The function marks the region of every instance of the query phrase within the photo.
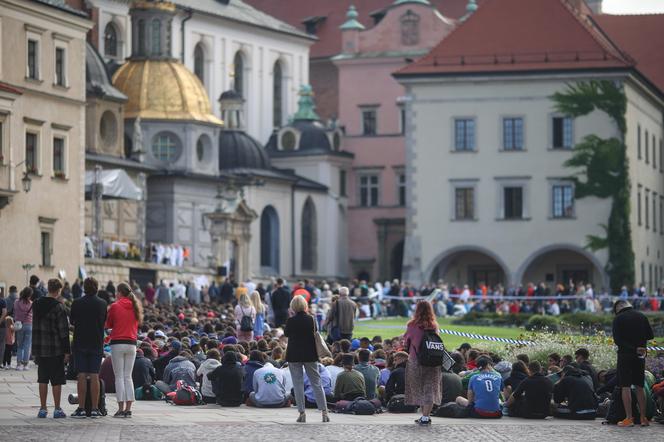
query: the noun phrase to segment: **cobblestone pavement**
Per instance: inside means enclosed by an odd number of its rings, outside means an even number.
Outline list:
[[[140,402],[134,408],[134,417],[130,419],[115,419],[109,416],[101,419],[37,419],[38,403],[36,377],[34,366],[29,372],[0,371],[0,441],[105,441],[138,440],[142,442],[159,441],[215,440],[220,441],[277,441],[281,440],[302,441],[314,440],[335,441],[454,441],[469,440],[485,442],[502,441],[568,441],[635,442],[664,441],[664,425],[655,424],[650,428],[621,429],[601,425],[599,420],[592,422],[569,422],[550,419],[543,421],[532,421],[510,418],[488,421],[468,419],[434,419],[431,427],[421,428],[414,424],[415,414],[384,414],[372,416],[331,415],[332,423],[320,424],[320,415],[314,410],[307,410],[308,424],[294,423],[297,413],[295,409],[222,408],[217,406],[177,407],[160,402]],[[75,384],[71,381],[64,387],[63,398],[75,390]],[[116,411],[112,395],[106,395],[110,413]],[[66,404],[64,409],[70,414],[74,407]],[[50,399],[48,412],[53,412]]]

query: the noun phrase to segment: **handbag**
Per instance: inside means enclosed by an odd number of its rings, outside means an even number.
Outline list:
[[[318,331],[318,327],[314,318],[314,338],[316,347],[316,351],[319,359],[327,357],[333,357],[328,347],[323,338]]]
[[[14,326],[14,331],[18,331],[22,330],[23,326],[23,323],[20,321],[15,321]]]

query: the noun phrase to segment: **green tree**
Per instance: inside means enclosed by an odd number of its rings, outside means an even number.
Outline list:
[[[588,235],[586,247],[594,251],[608,247],[608,259],[606,270],[610,278],[612,291],[618,292],[622,285],[632,286],[634,282],[634,256],[629,219],[630,209],[629,199],[630,187],[625,141],[626,129],[626,97],[621,85],[605,80],[593,80],[569,85],[565,91],[555,93],[552,97],[556,111],[572,117],[578,117],[587,115],[596,110],[606,113],[614,123],[620,137],[602,138],[596,135],[587,135],[575,148],[572,156],[563,166],[575,169],[576,173],[569,178],[575,183],[575,198],[580,199],[590,196],[601,198],[612,198],[611,211],[607,224],[600,224],[606,232],[605,236]]]

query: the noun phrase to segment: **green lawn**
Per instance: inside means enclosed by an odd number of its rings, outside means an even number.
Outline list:
[[[374,336],[379,335],[384,339],[398,336],[404,333],[408,319],[404,318],[392,319],[364,321],[356,323],[354,333],[354,337],[358,338],[363,337],[373,338]],[[453,325],[451,319],[447,318],[439,318],[438,322],[441,328],[445,328],[458,331],[497,337],[512,338],[517,338],[524,330],[516,328],[476,326],[458,325]],[[479,345],[490,341],[478,340],[445,334],[441,336],[447,348],[454,349],[465,342]]]

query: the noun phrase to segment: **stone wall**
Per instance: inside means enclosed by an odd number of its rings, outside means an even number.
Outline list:
[[[93,277],[105,285],[109,280],[115,283],[129,280],[131,269],[150,270],[155,271],[155,282],[162,280],[172,280],[189,281],[201,276],[207,276],[211,283],[216,278],[215,274],[211,269],[194,267],[176,267],[136,261],[107,259],[91,259],[89,258],[85,260],[85,268],[87,275]]]

